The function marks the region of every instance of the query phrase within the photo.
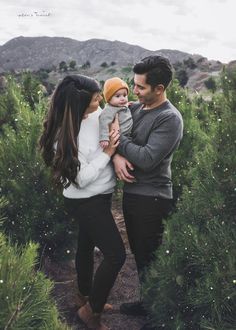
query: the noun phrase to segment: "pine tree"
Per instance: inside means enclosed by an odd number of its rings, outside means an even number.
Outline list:
[[[146,282],[143,288],[146,305],[150,312],[153,324],[159,329],[178,330],[200,329],[231,330],[236,329],[236,319],[235,315],[236,301],[235,287],[236,283],[236,237],[235,222],[236,188],[236,155],[235,151],[236,137],[236,99],[233,87],[236,81],[232,78],[224,80],[222,88],[224,93],[213,98],[211,106],[212,112],[209,119],[208,132],[209,140],[204,149],[197,154],[197,161],[192,168],[189,168],[189,174],[192,178],[191,184],[184,187],[181,199],[178,204],[176,213],[166,221],[163,244],[156,253],[156,258],[147,273]]]
[[[189,186],[192,180],[192,176],[190,172],[190,169],[196,166],[198,162],[198,153],[205,149],[206,145],[211,141],[205,129],[201,125],[201,123],[198,119],[199,114],[199,110],[196,104],[196,101],[190,99],[186,91],[180,87],[178,81],[174,80],[167,92],[168,98],[176,107],[181,113],[183,117],[184,125],[183,139],[182,140],[179,147],[175,153],[173,158],[172,165],[172,172],[174,192],[174,201],[178,200],[182,192],[184,186]]]
[[[76,61],[75,60],[71,60],[69,63],[69,68],[73,70],[75,70],[76,66]]]
[[[20,97],[21,93],[20,93],[19,89],[15,88],[15,82],[11,76],[8,76],[6,80],[6,85],[7,85],[3,92],[0,93],[0,135],[2,130],[2,126],[7,123],[15,129],[16,125],[17,118],[16,118],[18,110],[20,103]]]
[[[21,248],[10,244],[6,239],[2,233],[0,233],[0,328],[6,330],[53,330],[69,330],[69,327],[61,323],[57,309],[51,295],[53,284],[41,271],[37,270],[37,245],[30,243]]]
[[[42,94],[42,86],[39,80],[30,72],[25,71],[27,72],[23,72],[20,78],[21,90],[24,100],[28,103],[32,110],[34,110],[36,105],[39,101]]]
[[[56,256],[61,257],[69,255],[75,241],[72,236],[77,234],[77,230],[73,228],[73,222],[69,222],[63,210],[63,201],[62,194],[54,189],[50,180],[50,173],[45,167],[38,149],[38,140],[41,132],[47,101],[42,99],[37,105],[33,112],[21,95],[19,86],[13,84],[8,88],[12,88],[11,95],[17,95],[17,113],[15,113],[15,127],[9,124],[2,125],[2,134],[0,140],[0,183],[1,193],[9,203],[5,208],[5,213],[11,221],[3,221],[3,227],[6,233],[11,236],[12,240],[22,244],[24,244],[30,240],[40,243],[40,247],[47,253]]]

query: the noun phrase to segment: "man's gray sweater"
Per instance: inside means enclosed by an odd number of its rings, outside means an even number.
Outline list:
[[[134,166],[134,171],[129,172],[135,176],[136,182],[132,183],[125,183],[124,188],[124,192],[149,196],[154,196],[169,199],[173,198],[171,175],[171,163],[174,152],[178,146],[183,135],[183,121],[180,113],[168,100],[156,108],[149,110],[142,110],[142,104],[134,104],[130,107],[133,119],[133,126],[130,138],[121,134],[120,143],[118,148],[118,152],[131,162]]]

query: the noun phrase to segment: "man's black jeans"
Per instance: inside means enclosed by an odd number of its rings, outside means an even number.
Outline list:
[[[129,242],[131,250],[134,255],[140,280],[142,281],[145,270],[153,259],[155,250],[159,247],[162,241],[162,236],[164,228],[162,220],[169,214],[172,208],[172,199],[166,199],[150,196],[146,196],[127,193],[123,193],[123,211]]]
[[[111,210],[111,194],[104,194],[82,199],[71,199],[65,198],[65,205],[69,215],[77,220],[79,225],[78,247],[76,255],[76,267],[79,291],[84,295],[89,297],[89,301],[93,311],[99,313],[102,311],[110,291],[113,286],[117,276],[125,260],[125,250],[124,245],[112,215]],[[103,255],[104,259],[98,267],[93,280],[93,270],[94,262],[93,255],[95,246],[99,248]]]

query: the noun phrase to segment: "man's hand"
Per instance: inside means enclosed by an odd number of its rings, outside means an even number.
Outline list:
[[[118,154],[115,154],[113,158],[114,167],[117,177],[121,180],[131,183],[135,182],[135,177],[128,172],[128,170],[133,170],[133,166],[127,159],[122,156]]]

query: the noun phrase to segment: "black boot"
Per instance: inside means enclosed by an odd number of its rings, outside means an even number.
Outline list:
[[[123,314],[135,316],[147,316],[147,313],[141,301],[137,301],[135,302],[125,303],[121,304],[120,309],[120,313]]]
[[[141,330],[157,330],[157,328],[156,327],[152,327],[149,323],[145,323],[140,329]]]

